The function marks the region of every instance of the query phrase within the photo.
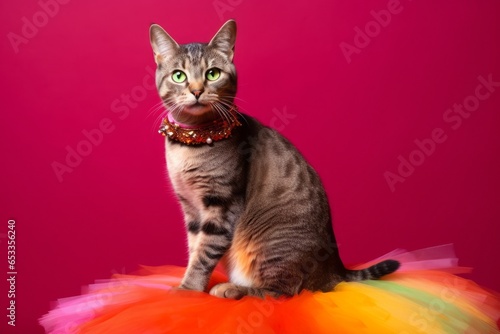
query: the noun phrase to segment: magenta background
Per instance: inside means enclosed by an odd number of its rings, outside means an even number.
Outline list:
[[[180,213],[166,179],[162,139],[156,132],[158,124],[152,108],[159,100],[155,91],[149,90],[125,118],[111,104],[123,94],[138,93],[154,64],[147,31],[151,22],[159,23],[179,42],[208,41],[226,19],[236,18],[239,28],[235,60],[239,73],[241,108],[269,125],[278,109],[297,116],[282,127],[282,132],[296,144],[323,178],[334,210],[334,224],[343,259],[348,263],[363,262],[396,248],[412,249],[453,242],[462,265],[475,267],[470,277],[486,287],[500,290],[498,265],[500,208],[500,88],[454,131],[442,119],[444,111],[474,93],[478,76],[492,74],[494,81],[500,81],[500,22],[498,1],[461,1],[401,0],[402,10],[348,64],[338,45],[342,42],[353,44],[355,26],[362,28],[373,19],[369,12],[387,8],[387,1],[269,1],[219,0],[233,8],[219,16],[215,8],[216,1],[70,1],[15,53],[6,35],[10,32],[21,34],[23,16],[31,19],[41,8],[36,0],[1,2],[0,9],[2,111],[0,115],[2,165],[1,181],[0,254],[6,254],[7,219],[17,219],[17,322],[16,333],[39,333],[35,320],[49,309],[51,300],[78,294],[82,286],[115,273],[134,271],[138,265],[186,264],[185,238]],[[386,170],[396,172],[399,154],[407,157],[416,147],[413,140],[429,138],[432,130],[440,126],[449,138],[392,193],[383,175]],[[55,160],[64,163],[67,145],[74,148],[85,138],[81,131],[95,129],[105,117],[111,120],[114,128],[71,173],[65,173],[60,183],[50,166]],[[0,308],[5,311],[7,288],[2,278]],[[2,271],[7,272],[5,260],[0,260]]]

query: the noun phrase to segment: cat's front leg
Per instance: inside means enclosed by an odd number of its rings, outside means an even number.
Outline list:
[[[230,223],[218,217],[212,217],[201,222],[193,220],[187,223],[189,247],[190,251],[188,267],[179,288],[193,290],[204,291],[208,284],[211,274],[219,261],[230,247],[233,233],[233,229]]]

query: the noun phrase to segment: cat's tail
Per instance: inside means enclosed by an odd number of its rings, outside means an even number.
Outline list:
[[[364,269],[358,270],[348,270],[346,274],[346,281],[354,281],[369,280],[378,279],[385,275],[395,272],[400,266],[400,262],[393,260],[384,260],[369,267]]]

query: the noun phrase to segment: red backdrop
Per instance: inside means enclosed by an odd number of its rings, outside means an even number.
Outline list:
[[[153,86],[152,72],[154,64],[148,38],[149,23],[158,22],[179,42],[208,41],[226,19],[235,18],[239,26],[235,60],[239,73],[239,99],[242,110],[277,128],[295,143],[323,178],[334,212],[334,224],[343,258],[348,263],[363,262],[396,248],[412,249],[453,242],[462,265],[475,267],[470,277],[486,287],[500,290],[499,278],[500,164],[500,22],[498,1],[474,1],[388,0],[370,2],[315,0],[303,1],[225,0],[203,1],[109,1],[29,0],[0,3],[2,110],[0,114],[2,165],[1,181],[0,257],[7,258],[8,219],[16,221],[16,322],[15,333],[39,333],[36,319],[49,309],[51,300],[78,294],[81,286],[116,272],[132,272],[139,265],[186,264],[185,238],[180,212],[166,179],[162,138],[157,134],[158,120],[154,108],[159,100]],[[3,278],[0,293],[2,313],[8,307],[7,286]],[[7,275],[7,262],[4,258],[0,269]],[[0,326],[7,327],[4,314]]]

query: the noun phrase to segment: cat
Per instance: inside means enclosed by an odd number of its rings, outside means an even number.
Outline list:
[[[193,43],[180,45],[157,24],[150,26],[150,40],[157,66],[156,81],[159,95],[167,112],[160,131],[166,138],[166,159],[169,178],[183,211],[188,239],[189,261],[179,289],[206,291],[211,274],[218,263],[222,263],[229,275],[229,282],[216,285],[207,292],[217,297],[239,299],[245,296],[270,297],[293,296],[305,290],[329,292],[341,281],[377,279],[398,269],[399,262],[388,259],[363,270],[348,270],[342,263],[334,236],[329,205],[325,191],[318,175],[293,145],[276,131],[263,125],[254,118],[240,113],[234,103],[237,87],[237,77],[233,62],[236,33],[236,22],[229,19],[208,43]]]

